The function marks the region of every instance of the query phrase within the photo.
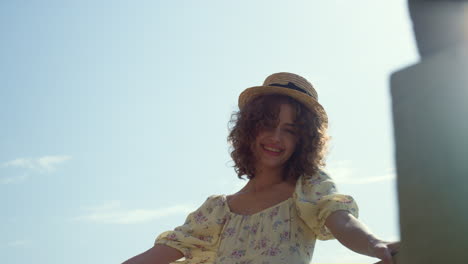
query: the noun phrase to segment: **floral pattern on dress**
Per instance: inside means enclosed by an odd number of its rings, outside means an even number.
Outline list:
[[[206,216],[201,211],[197,213],[196,213],[194,217],[195,220],[197,224],[202,224],[208,220]]]
[[[262,252],[261,255],[272,256],[276,256],[280,254],[281,252],[280,248],[279,247],[275,247],[271,246],[273,247],[269,247],[267,250]]]
[[[155,243],[168,245],[181,251],[185,255],[185,260],[173,263],[186,264],[264,264],[309,263],[312,257],[316,239],[327,239],[334,238],[324,224],[328,215],[337,210],[347,210],[357,218],[358,210],[354,199],[349,196],[338,194],[334,183],[326,173],[320,172],[313,176],[304,176],[298,179],[293,197],[252,215],[242,215],[231,212],[227,203],[226,196],[220,195],[210,196],[201,207],[189,215],[184,224],[171,231],[164,232],[158,237]]]
[[[289,237],[290,233],[289,231],[285,231],[281,233],[280,236],[280,240],[279,238],[280,243],[286,242],[289,241],[290,237],[290,235]]]
[[[244,256],[246,251],[247,250],[235,250],[231,253],[231,257],[236,258],[234,259],[238,259]]]

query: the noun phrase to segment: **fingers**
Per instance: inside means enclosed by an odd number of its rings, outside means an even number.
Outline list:
[[[393,264],[392,257],[392,256],[389,249],[385,248],[383,248],[378,257],[381,259],[384,264]]]
[[[387,247],[390,249],[392,256],[396,254],[400,249],[401,242],[399,241],[395,242],[394,242],[387,244]]]
[[[400,242],[384,242],[382,243],[378,243],[378,244],[374,246],[373,250],[375,257],[381,259],[381,262],[377,262],[380,264],[393,264],[393,257],[398,251],[400,246]]]
[[[388,245],[386,245],[389,252],[392,257],[396,255],[399,252],[400,246],[401,243],[398,241],[396,242],[390,242],[386,244]]]
[[[369,255],[380,259],[381,261],[374,264],[394,264],[392,255],[393,256],[397,254],[400,248],[401,242],[398,241],[394,242],[388,242],[379,240],[375,240],[369,248]]]

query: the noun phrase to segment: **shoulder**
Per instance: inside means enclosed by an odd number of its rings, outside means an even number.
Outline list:
[[[189,214],[185,222],[185,225],[192,225],[203,226],[204,229],[209,228],[210,225],[217,224],[224,224],[225,220],[226,211],[224,199],[222,195],[211,195],[194,211]]]
[[[296,186],[300,186],[304,187],[311,188],[326,184],[327,185],[335,186],[334,182],[329,173],[324,170],[319,170],[318,172],[313,175],[303,175],[299,178]]]
[[[314,197],[318,197],[336,192],[336,186],[329,174],[325,170],[320,170],[313,175],[304,175],[299,178],[296,184],[295,195],[300,199],[304,199]]]
[[[217,215],[222,214],[226,211],[226,196],[224,195],[212,195],[208,197],[207,197],[205,201],[200,207],[198,210],[202,210],[208,214],[213,214]]]
[[[211,206],[224,206],[226,202],[226,195],[209,195],[211,196],[207,197],[204,203],[205,204]]]

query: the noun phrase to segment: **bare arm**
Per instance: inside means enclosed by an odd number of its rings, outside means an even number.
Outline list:
[[[159,244],[155,244],[152,248],[122,263],[123,264],[168,264],[177,260],[185,256],[178,250],[168,246]]]
[[[350,249],[361,254],[382,259],[384,264],[393,264],[391,254],[397,252],[399,247],[400,242],[394,242],[392,243],[380,240],[371,233],[366,226],[348,212],[343,210],[339,210],[332,213],[326,220],[325,224],[338,241]]]

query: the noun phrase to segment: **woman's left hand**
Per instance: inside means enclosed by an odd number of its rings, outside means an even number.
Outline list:
[[[392,256],[396,254],[399,251],[400,243],[399,241],[395,242],[389,242],[378,240],[373,240],[369,245],[369,253],[377,258],[381,259],[382,261],[378,263],[389,264],[394,264],[392,260]]]

